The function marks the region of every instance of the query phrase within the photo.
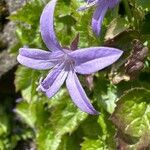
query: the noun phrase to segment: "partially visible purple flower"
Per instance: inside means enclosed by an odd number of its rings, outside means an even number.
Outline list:
[[[39,49],[23,48],[20,49],[19,54],[17,58],[21,64],[34,69],[42,70],[51,69],[47,76],[44,80],[40,82],[39,89],[43,92],[50,98],[57,93],[60,88],[66,80],[66,85],[70,95],[73,101],[81,110],[90,114],[99,114],[94,108],[90,102],[77,77],[76,73],[85,74],[90,74],[102,69],[108,66],[113,63],[122,55],[122,51],[114,48],[104,47],[93,47],[75,50],[76,51],[71,51],[61,47],[58,42],[55,35],[53,22],[54,16],[54,11],[57,0],[51,0],[47,5],[43,11],[40,21],[40,27],[41,33],[43,40],[50,51],[44,51]],[[71,47],[73,49],[77,49],[78,37],[72,42]]]
[[[98,37],[100,33],[103,20],[106,13],[109,8],[111,9],[115,7],[119,2],[121,0],[84,0],[88,3],[86,4],[88,5],[80,7],[78,10],[78,11],[82,11],[86,9],[96,5],[96,9],[93,15],[92,22],[92,28],[94,33],[95,33]]]

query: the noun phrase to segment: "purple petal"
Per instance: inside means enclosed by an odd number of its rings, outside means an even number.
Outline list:
[[[87,113],[95,115],[95,114],[99,114],[94,108],[90,102],[87,96],[86,95],[85,91],[83,89],[76,75],[76,74],[71,71],[70,71],[67,78],[66,83],[67,88],[73,101],[76,105],[78,107],[83,111]]]
[[[74,65],[76,72],[77,72],[81,74],[90,74],[102,69],[110,65],[116,61],[122,55],[123,51],[120,50],[115,48],[103,47],[92,47],[90,48],[80,49],[72,52],[70,53],[69,54],[75,62],[75,67]]]
[[[49,52],[42,50],[36,49],[26,48],[22,48],[19,50],[19,54],[17,58],[18,62],[25,66],[27,66],[27,67],[39,70],[43,70],[52,68],[55,64],[56,60],[53,60],[51,56],[51,52]]]
[[[44,92],[46,93],[44,94],[48,95],[46,96],[50,98],[57,93],[60,88],[64,82],[67,76],[68,72],[67,70],[66,72],[66,68],[65,70],[64,64],[60,64],[62,65],[57,65],[47,76],[38,88],[39,89]]]
[[[20,48],[19,50],[19,54],[25,57],[36,59],[39,59],[46,60],[50,59],[51,53],[51,52],[38,49],[30,48]]]
[[[57,40],[54,29],[54,13],[55,7],[57,0],[51,0],[46,6],[43,11],[40,19],[40,27],[41,33],[43,40],[45,43],[47,47],[48,48],[50,48],[48,49],[54,51],[57,50],[62,50],[62,49]]]
[[[108,8],[108,7],[107,3],[106,3],[102,2],[104,3],[99,4],[96,9],[92,18],[92,28],[94,33],[98,36],[99,36],[102,24],[104,17]]]
[[[120,0],[110,0],[107,2],[107,4],[111,10],[113,8],[119,3]]]

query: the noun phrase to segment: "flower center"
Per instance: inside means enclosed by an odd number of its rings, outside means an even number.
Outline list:
[[[73,67],[75,62],[74,61],[71,57],[70,59],[70,57],[67,53],[66,55],[65,53],[63,61],[65,63],[66,67]]]

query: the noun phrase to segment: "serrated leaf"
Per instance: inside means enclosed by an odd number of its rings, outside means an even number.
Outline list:
[[[27,88],[31,83],[31,78],[32,70],[22,66],[19,66],[15,74],[15,81],[16,91],[17,91]]]
[[[118,18],[113,19],[108,27],[106,32],[105,39],[106,41],[114,38],[121,33],[129,28],[129,25],[125,19],[125,18],[118,17]]]
[[[23,66],[19,66],[15,74],[15,81],[16,91],[23,90],[24,90],[23,92],[24,96],[26,92],[24,92],[28,90],[28,98],[24,98],[29,101],[35,93],[36,91],[36,82],[38,82],[39,74],[37,71],[27,68]],[[28,99],[30,96],[31,94],[31,98],[29,99]]]
[[[107,112],[103,111],[102,115],[100,117],[99,115],[98,122],[100,126],[101,133],[99,137],[101,137],[102,140],[107,149],[112,150],[114,150],[116,148],[116,144],[114,140],[115,132],[115,128],[111,121],[108,119],[110,116]]]
[[[81,145],[83,150],[85,149],[93,150],[98,149],[114,150],[116,147],[115,140],[114,142],[115,130],[114,125],[108,120],[109,116],[109,114],[105,111],[102,108],[101,111],[101,115],[97,116],[98,117],[88,116],[88,118],[81,124],[80,128],[83,130],[84,134],[85,140]]]
[[[84,135],[84,137],[88,138],[89,139],[95,139],[101,134],[101,130],[99,125],[97,121],[98,120],[98,116],[88,116],[86,120],[80,125],[80,129],[81,128]],[[90,127],[90,131],[89,129]]]
[[[95,82],[94,87],[95,85],[94,94],[94,98],[100,103],[100,107],[101,105],[105,110],[111,114],[113,112],[116,105],[115,103],[117,99],[117,91],[116,87],[109,83],[107,78],[106,78],[101,75],[100,77],[100,74],[96,80],[95,78]]]
[[[24,101],[18,104],[16,110],[15,108],[15,113],[17,113],[17,114],[21,119],[21,120],[27,124],[31,127],[34,128],[35,126],[36,117],[34,113],[33,112],[34,107],[29,105],[29,103],[28,103]]]
[[[43,124],[46,121],[50,114],[49,115],[49,110],[45,108],[45,98],[42,99],[44,100],[36,99],[38,100],[30,103],[25,102],[27,101],[22,101],[19,103],[18,103],[16,108],[15,111],[20,118],[21,120],[34,129],[37,127],[37,128],[41,128]]]
[[[25,89],[22,89],[21,94],[22,94],[22,98],[29,103],[32,101],[36,101],[38,98],[37,99],[37,95],[34,95],[38,93],[36,93],[32,94],[32,86],[30,86]]]
[[[99,139],[95,140],[89,139],[85,139],[83,143],[80,145],[82,146],[81,150],[108,150],[106,146],[103,142],[104,141],[102,141]]]
[[[80,143],[82,139],[81,134],[79,136],[78,133],[79,135],[78,131],[72,134],[73,135],[68,135],[68,134],[63,136],[59,147],[58,150],[71,150],[69,149],[74,150],[79,150],[80,148]]]
[[[15,81],[16,91],[17,91],[27,88],[31,83],[31,75],[33,70],[27,68],[22,66],[19,66],[15,74]]]
[[[41,13],[44,5],[42,1],[38,0],[30,0],[32,1],[28,1],[23,7],[13,14],[10,15],[9,18],[14,21],[20,21],[33,25],[31,24],[35,24],[34,23],[39,21],[39,17],[36,16],[40,16]]]
[[[71,134],[80,124],[82,122],[86,119],[87,115],[87,114],[83,112],[76,108],[75,107],[73,103],[72,102],[68,102],[70,101],[70,99],[66,97],[68,101],[67,101],[67,103],[66,104],[65,99],[61,99],[61,101],[59,105],[54,108],[56,109],[52,112],[51,121],[55,131],[56,131],[57,135],[64,135],[65,133],[69,133]],[[62,102],[63,101],[65,102]]]
[[[46,127],[38,131],[40,132],[37,134],[37,145],[39,150],[57,150],[61,141],[61,136],[59,136],[55,135],[52,129],[46,126]]]
[[[56,4],[55,14],[56,22],[55,20],[55,25],[57,36],[60,41],[62,45],[62,46],[66,47],[65,46],[69,47],[71,40],[75,37],[77,33],[74,29],[76,27],[76,23],[77,21],[75,17],[74,13],[77,14],[76,9],[77,8],[72,9],[72,7],[76,7],[77,2],[73,1],[70,1],[66,0],[64,1],[58,1],[57,6]],[[64,37],[65,34],[65,39]]]
[[[66,134],[68,133],[70,134],[76,130],[81,123],[82,122],[86,119],[87,115],[87,114],[80,111],[79,109],[75,108],[74,104],[71,102],[69,98],[66,94],[66,90],[62,89],[49,103],[49,104],[48,108],[51,109],[51,115],[46,124],[45,122],[45,127],[40,130],[37,136],[37,143],[39,146],[39,148],[44,150],[48,143],[49,145],[50,146],[45,149],[48,150],[52,150],[50,149],[56,150],[58,149],[61,142],[62,137]]]
[[[130,140],[128,144],[133,142],[136,137],[135,147],[141,143],[142,142],[143,142],[145,135],[146,135],[150,133],[150,110],[150,91],[143,88],[136,88],[126,92],[119,100],[117,103],[117,106],[114,113],[112,114],[111,119],[113,122],[122,133],[127,135],[130,136]],[[145,144],[147,144],[146,141]]]
[[[26,3],[21,9],[20,9],[13,14],[10,15],[9,18],[10,19],[16,23],[16,35],[18,39],[18,43],[11,48],[10,49],[11,52],[16,53],[18,52],[18,46],[23,47],[23,46],[34,47],[42,48],[42,46],[45,50],[45,47],[43,43],[40,35],[39,26],[39,22],[40,16],[45,4],[46,4],[47,0],[31,0],[27,2]]]

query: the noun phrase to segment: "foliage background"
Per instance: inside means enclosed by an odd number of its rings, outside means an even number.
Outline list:
[[[92,33],[90,24],[93,8],[81,13],[76,11],[79,6],[83,4],[83,1],[73,0],[58,0],[55,15],[55,29],[59,40],[63,46],[68,46],[79,32],[80,38],[79,47],[83,47],[98,46],[102,45],[111,46],[122,49],[124,53],[123,57],[115,64],[93,75],[93,87],[91,91],[84,75],[79,77],[94,106],[101,114],[98,116],[92,116],[82,112],[74,106],[66,90],[65,86],[50,100],[41,93],[36,92],[36,88],[40,78],[46,75],[48,71],[38,71],[29,69],[22,66],[18,65],[15,74],[15,78],[14,82],[17,96],[13,97],[5,97],[0,103],[0,150],[22,149],[55,150],[107,150],[135,150],[150,149],[150,73],[150,54],[148,53],[143,62],[145,67],[139,70],[135,73],[136,79],[127,81],[124,80],[125,68],[124,64],[129,58],[133,49],[133,41],[136,39],[140,40],[146,47],[150,47],[150,2],[147,0],[122,0],[119,6],[108,12],[104,20],[101,37],[97,37]],[[42,11],[48,0],[28,0],[23,6],[14,13],[8,18],[16,23],[16,34],[18,41],[8,50],[11,54],[17,56],[19,48],[25,46],[46,49],[41,37],[39,30],[39,19]],[[114,84],[115,77],[121,78],[121,82]]]

